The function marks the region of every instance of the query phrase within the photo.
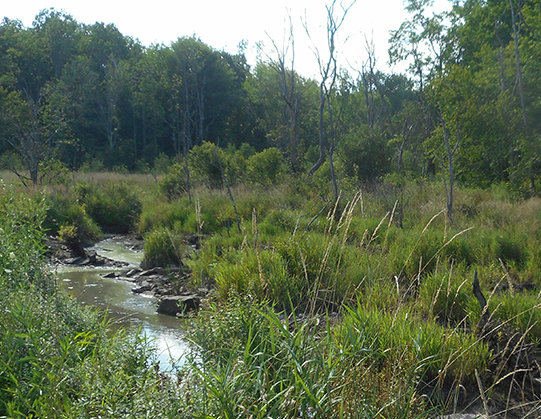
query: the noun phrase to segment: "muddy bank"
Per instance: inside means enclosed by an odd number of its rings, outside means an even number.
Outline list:
[[[58,239],[59,237],[47,236],[45,241],[46,255],[49,264],[54,265],[63,265],[75,267],[121,268],[130,265],[126,262],[112,259],[102,255],[98,254],[98,252],[90,246],[84,246],[78,243],[69,245],[65,242]],[[143,245],[143,241],[138,239],[134,236],[122,236],[121,239],[132,246],[134,250],[139,248],[142,252]],[[115,239],[114,236],[108,239]]]

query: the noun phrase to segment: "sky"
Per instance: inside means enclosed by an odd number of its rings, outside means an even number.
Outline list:
[[[40,10],[51,8],[68,13],[80,23],[91,24],[97,22],[114,23],[123,35],[137,39],[146,46],[161,44],[168,45],[180,37],[194,35],[213,48],[237,54],[239,42],[246,41],[247,47],[245,51],[249,64],[254,65],[259,58],[266,59],[266,55],[272,57],[272,40],[281,48],[289,32],[289,16],[293,27],[295,44],[295,70],[307,77],[317,77],[318,68],[313,45],[317,45],[323,56],[326,50],[326,6],[331,0],[157,0],[148,1],[130,0],[2,0],[0,16],[19,20],[28,28]],[[374,42],[378,68],[386,71],[403,71],[400,67],[393,68],[388,65],[388,47],[389,31],[398,29],[408,15],[404,10],[403,0],[357,0],[350,9],[338,34],[339,64],[354,73],[367,58],[365,48],[366,40]],[[437,10],[448,9],[449,0],[435,0]],[[264,45],[263,54],[257,46],[261,41]],[[352,0],[341,0],[345,6],[351,4]],[[336,11],[340,11],[340,0],[337,0]],[[306,35],[305,25],[312,39]]]

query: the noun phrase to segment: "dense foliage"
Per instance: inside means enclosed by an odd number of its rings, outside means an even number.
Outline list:
[[[317,160],[319,146],[328,150],[330,167],[340,181],[347,177],[358,183],[374,180],[390,174],[419,178],[441,173],[468,185],[486,187],[496,183],[507,183],[520,195],[537,194],[540,127],[538,103],[541,12],[537,3],[527,0],[468,1],[455,2],[450,12],[430,13],[430,0],[405,2],[411,17],[391,34],[390,61],[410,63],[410,71],[404,75],[388,74],[376,69],[373,50],[368,49],[369,59],[356,74],[341,69],[331,85],[297,75],[294,68],[287,68],[279,51],[250,69],[241,48],[236,56],[214,49],[194,37],[181,38],[171,44],[146,47],[120,33],[114,25],[77,23],[71,16],[52,10],[40,12],[31,28],[23,27],[20,22],[6,19],[0,24],[0,150],[4,167],[22,173],[23,168],[35,184],[41,180],[54,160],[73,169],[111,169],[146,170],[164,156],[186,156],[195,147],[201,147],[200,158],[218,159],[209,143],[238,148],[248,146],[256,152],[274,146],[286,157],[286,168],[294,173],[308,170]],[[214,185],[222,182],[218,164],[214,164],[207,180]],[[267,170],[277,168],[270,161]]]
[[[259,183],[230,185],[231,201],[225,187],[213,188],[203,185],[193,190],[192,202],[188,196],[170,199],[150,175],[105,174],[82,175],[74,185],[58,185],[30,197],[28,188],[20,188],[27,197],[5,191],[2,197],[0,259],[2,372],[4,393],[0,393],[0,412],[9,417],[43,416],[66,417],[133,417],[135,411],[148,417],[238,417],[247,412],[255,417],[367,417],[417,417],[428,411],[458,410],[478,399],[476,373],[500,409],[508,391],[526,390],[507,374],[522,378],[525,369],[516,367],[516,355],[538,345],[540,310],[538,287],[541,268],[537,243],[541,235],[539,198],[514,203],[500,190],[489,191],[457,189],[457,212],[452,226],[445,215],[441,183],[407,183],[404,188],[409,199],[399,228],[395,212],[387,212],[385,189],[344,190],[340,209],[329,204],[316,177],[297,178],[272,186]],[[183,367],[167,376],[154,370],[148,342],[136,335],[110,335],[102,314],[77,305],[56,288],[54,277],[43,268],[41,223],[61,222],[62,218],[52,218],[46,203],[56,202],[56,217],[81,211],[76,197],[88,189],[91,176],[94,194],[106,196],[112,182],[130,186],[143,203],[138,229],[145,238],[145,257],[148,264],[182,263],[190,268],[191,278],[183,287],[216,287],[213,302],[192,321],[189,336],[193,351]],[[477,327],[483,315],[470,287],[474,270],[478,271],[493,321],[506,327],[495,329],[496,346],[478,336]],[[535,404],[521,406],[521,413],[531,412]],[[240,223],[240,232],[236,227],[234,200]],[[511,336],[518,336],[511,349],[507,343]],[[512,354],[499,353],[508,346]]]

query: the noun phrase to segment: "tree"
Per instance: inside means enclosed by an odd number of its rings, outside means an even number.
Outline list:
[[[418,87],[421,92],[433,76],[442,70],[447,62],[456,59],[458,48],[454,32],[449,30],[456,21],[456,16],[452,13],[434,13],[428,18],[427,11],[433,4],[433,0],[407,0],[406,10],[412,17],[404,21],[398,30],[391,31],[389,54],[391,64],[405,61],[409,61],[409,72],[416,77]],[[449,26],[444,25],[446,21],[451,22]]]
[[[291,16],[289,16],[289,31],[287,37],[284,37],[283,45],[280,48],[273,39],[269,37],[272,45],[273,53],[273,57],[267,56],[269,60],[268,65],[278,74],[280,82],[279,87],[283,103],[285,107],[287,118],[287,124],[283,126],[286,132],[283,136],[287,138],[287,148],[289,156],[289,161],[291,169],[296,173],[300,170],[299,147],[299,124],[301,97],[301,89],[299,88],[300,78],[295,71],[295,48],[293,27]]]
[[[319,85],[320,94],[319,115],[319,158],[309,171],[310,176],[322,165],[326,157],[325,151],[327,140],[329,149],[328,154],[335,202],[338,198],[338,187],[335,172],[333,159],[335,144],[335,138],[333,112],[331,104],[332,93],[334,89],[338,74],[338,65],[336,55],[336,38],[338,31],[343,23],[351,7],[355,4],[355,0],[347,6],[341,5],[341,14],[337,15],[335,9],[337,0],[333,0],[330,6],[326,6],[327,16],[327,42],[328,54],[327,59],[323,58],[317,46],[314,43],[314,49],[319,68],[320,75],[321,79]],[[326,132],[324,118],[326,108],[329,120],[328,132]],[[310,38],[310,33],[305,23],[305,30]]]
[[[40,166],[52,156],[55,150],[55,143],[65,124],[62,106],[63,102],[58,96],[49,59],[41,44],[42,40],[39,27],[26,31],[16,22],[4,20],[0,28],[0,46],[6,53],[7,59],[3,65],[7,71],[0,77],[0,113],[1,135],[3,139],[22,159],[29,173],[28,177],[34,185],[38,183]],[[18,173],[22,179],[27,177]]]
[[[166,120],[167,92],[168,88],[167,71],[168,49],[155,46],[146,49],[143,55],[133,66],[132,75],[134,87],[133,92],[133,99],[138,122],[140,126],[139,130],[142,144],[142,154],[150,163],[159,155],[160,151],[168,150],[162,145],[162,141],[166,135],[165,131],[167,125],[162,122]]]
[[[29,173],[29,179],[34,185],[38,184],[40,166],[53,156],[56,146],[56,141],[60,132],[65,126],[62,110],[51,99],[54,85],[50,84],[44,87],[38,94],[37,100],[26,91],[19,91],[5,88],[0,90],[0,120],[2,136],[21,157]],[[24,180],[24,175],[17,173]]]

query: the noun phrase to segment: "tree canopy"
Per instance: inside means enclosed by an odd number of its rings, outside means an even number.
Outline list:
[[[466,185],[486,187],[504,182],[520,195],[536,195],[541,174],[541,104],[540,100],[541,8],[532,0],[469,0],[453,2],[450,11],[438,14],[430,12],[431,0],[409,0],[405,7],[412,17],[390,34],[390,62],[406,62],[409,66],[405,74],[387,73],[376,65],[373,48],[367,47],[368,58],[359,71],[337,66],[333,84],[304,77],[288,66],[285,51],[268,54],[253,67],[248,66],[242,47],[236,55],[217,50],[194,36],[180,38],[169,45],[144,46],[121,33],[112,23],[79,24],[72,16],[51,9],[40,12],[31,27],[24,27],[20,21],[5,19],[0,23],[0,151],[3,167],[28,173],[31,182],[39,183],[41,169],[51,161],[59,161],[76,171],[84,165],[111,168],[122,166],[131,171],[152,164],[159,155],[186,156],[192,148],[209,142],[222,147],[248,145],[258,151],[275,146],[284,156],[293,174],[314,169],[320,151],[331,146],[338,180],[349,177],[356,182],[373,181],[397,174],[403,177],[450,176]],[[446,163],[452,150],[452,168]],[[322,97],[321,82],[326,88]]]

